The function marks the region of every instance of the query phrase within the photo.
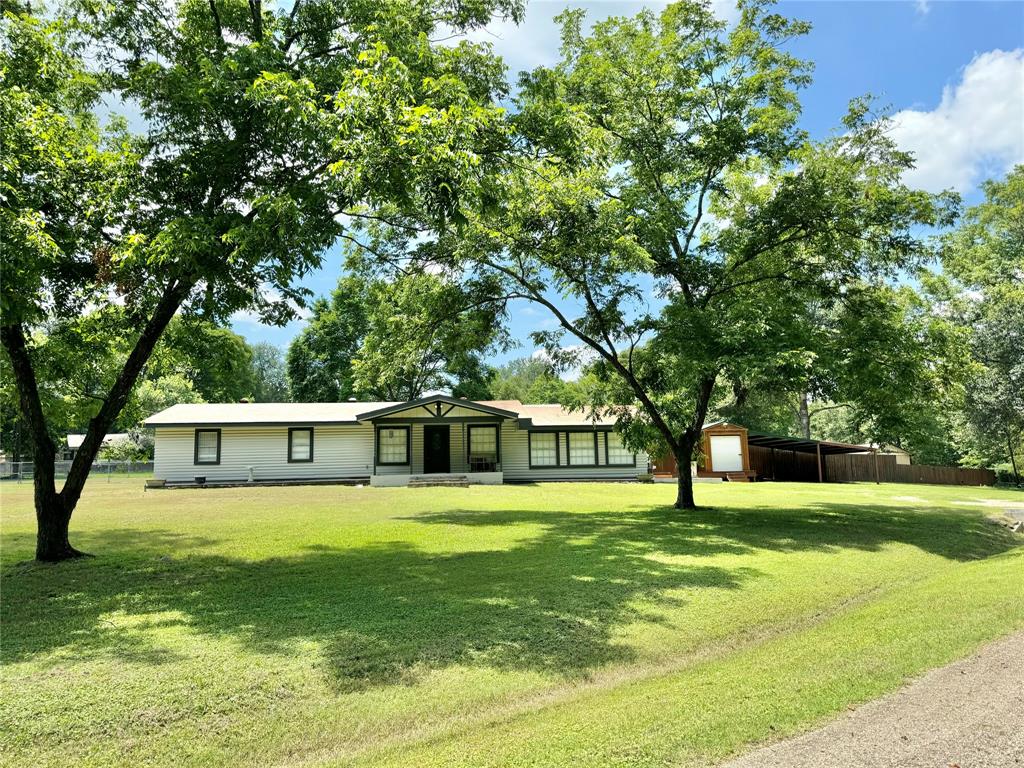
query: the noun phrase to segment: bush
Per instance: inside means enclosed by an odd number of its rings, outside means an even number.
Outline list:
[[[155,440],[152,435],[141,431],[130,432],[128,437],[114,441],[104,446],[100,453],[100,458],[117,461],[134,461],[143,462],[153,460]]]

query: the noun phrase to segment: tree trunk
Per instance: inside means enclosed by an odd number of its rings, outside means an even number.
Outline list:
[[[677,496],[674,507],[678,509],[696,509],[693,491],[693,483],[691,473],[691,466],[693,451],[693,442],[687,443],[685,435],[679,446],[679,451],[673,451],[678,471]]]
[[[152,315],[146,323],[115,381],[107,393],[97,414],[91,419],[82,443],[74,458],[59,496],[69,518],[80,497],[94,461],[102,446],[104,437],[126,404],[137,381],[162,334],[192,287],[192,283],[172,282],[166,288]]]
[[[55,562],[85,556],[85,554],[71,546],[69,539],[69,526],[71,512],[59,494],[55,492],[51,470],[48,482],[41,482],[41,472],[35,474],[35,503],[37,523],[36,561]]]
[[[678,509],[696,509],[693,493],[693,484],[691,474],[691,466],[694,450],[702,438],[703,428],[715,383],[715,378],[706,378],[699,384],[696,401],[696,405],[690,426],[683,432],[678,441],[671,444],[678,470],[677,498],[674,506]]]
[[[1,327],[0,338],[9,356],[18,392],[22,418],[29,433],[33,466],[34,497],[37,521],[37,537],[36,560],[53,562],[81,556],[81,552],[71,547],[68,538],[70,511],[55,489],[55,468],[56,448],[46,426],[34,373],[27,349],[25,335],[22,327],[16,324]]]
[[[25,330],[17,323],[0,327],[0,341],[10,357],[22,415],[29,431],[34,465],[34,496],[37,519],[37,560],[54,562],[82,556],[69,542],[68,533],[70,519],[80,497],[93,462],[101,447],[103,439],[127,401],[136,381],[164,330],[191,288],[192,283],[174,282],[167,287],[95,417],[91,419],[81,446],[77,452],[60,493],[56,492],[55,479],[56,450],[45,420],[31,359],[27,348]]]
[[[810,421],[810,416],[807,393],[801,393],[799,405],[799,424],[802,438],[811,440]]]

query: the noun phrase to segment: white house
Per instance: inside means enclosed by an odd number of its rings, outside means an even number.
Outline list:
[[[571,412],[558,405],[525,405],[516,400],[475,401],[438,395],[405,402],[178,404],[147,419],[146,425],[155,429],[155,478],[169,484],[347,480],[368,482],[372,485],[405,485],[448,477],[483,484],[556,480],[632,480],[648,472],[648,456],[627,451],[614,429],[613,418],[590,420],[581,412]]]
[[[85,434],[77,434],[71,433],[66,436],[66,447],[63,452],[65,461],[74,459],[85,438]],[[105,435],[102,441],[102,446],[108,446],[112,444],[129,438],[129,433],[110,433]]]
[[[878,445],[869,443],[862,445],[868,450],[856,455],[869,455],[877,451],[880,455],[894,455],[896,465],[906,465],[908,466],[912,464],[912,457],[909,452],[895,445],[887,444]]]

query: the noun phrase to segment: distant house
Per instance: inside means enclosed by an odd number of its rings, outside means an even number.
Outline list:
[[[556,404],[525,405],[516,400],[476,401],[439,395],[401,402],[178,404],[152,416],[144,423],[155,430],[155,478],[170,484],[350,480],[378,486],[417,484],[448,479],[461,483],[493,484],[513,482],[572,480],[633,480],[648,471],[648,456],[626,450],[614,428],[613,417],[590,420],[581,412],[571,412]]]
[[[73,460],[84,440],[85,435],[81,434],[68,434],[66,438],[66,445],[63,451],[63,456],[64,460]],[[109,433],[103,439],[102,444],[105,446],[129,438],[128,433]]]
[[[882,455],[891,455],[894,457],[896,464],[908,466],[912,464],[912,458],[909,452],[899,447],[887,444],[884,444],[879,447],[869,444],[863,444],[865,449],[861,455],[868,454],[875,450]]]

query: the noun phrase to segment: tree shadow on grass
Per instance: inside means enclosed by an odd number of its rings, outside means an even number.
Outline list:
[[[571,546],[575,539],[594,535],[618,537],[650,551],[672,555],[711,556],[730,553],[742,554],[761,549],[789,552],[847,549],[877,551],[886,544],[903,543],[949,559],[961,562],[989,557],[1024,543],[1006,530],[980,516],[954,509],[821,502],[794,509],[771,507],[716,507],[682,511],[669,506],[635,506],[621,512],[498,511],[458,510],[419,514],[408,519],[427,524],[477,526],[536,524],[547,526],[549,539]]]
[[[632,649],[613,640],[617,625],[644,617],[630,604],[669,590],[701,588],[735,589],[758,573],[752,569],[670,565],[650,560],[631,524],[603,531],[588,527],[593,540],[569,545],[554,531],[505,549],[436,554],[400,541],[348,549],[317,543],[292,556],[252,561],[204,553],[173,559],[126,557],[105,546],[103,558],[23,570],[6,579],[3,622],[6,632],[1,654],[5,664],[60,650],[53,664],[67,658],[114,657],[127,661],[146,661],[137,639],[147,634],[117,629],[122,619],[134,629],[140,621],[178,623],[204,635],[229,637],[258,653],[281,654],[308,652],[305,640],[320,644],[325,669],[341,691],[413,682],[428,670],[459,665],[538,671],[577,679],[606,664],[633,658]],[[154,533],[138,532],[140,544]],[[149,661],[161,661],[155,651]]]
[[[61,656],[113,656],[130,662],[160,664],[175,658],[146,652],[147,633],[110,631],[111,615],[184,625],[191,632],[232,638],[258,654],[301,654],[310,640],[322,648],[324,668],[340,691],[414,682],[426,671],[459,665],[535,671],[578,679],[609,663],[631,661],[633,650],[613,638],[617,627],[652,617],[636,606],[645,600],[668,601],[672,590],[739,589],[762,574],[754,568],[652,557],[664,554],[698,558],[768,549],[789,552],[843,548],[876,550],[889,543],[906,543],[955,561],[983,558],[1014,547],[1014,538],[977,517],[954,511],[825,504],[798,510],[722,509],[685,512],[663,507],[607,512],[458,510],[421,514],[407,518],[425,525],[470,526],[534,525],[539,534],[506,548],[436,554],[399,541],[348,549],[321,540],[290,556],[252,561],[202,551],[212,542],[165,531],[119,531],[94,534],[98,559],[9,573],[5,585],[3,662],[29,659],[60,648]],[[155,556],[160,541],[186,556],[170,559]]]

